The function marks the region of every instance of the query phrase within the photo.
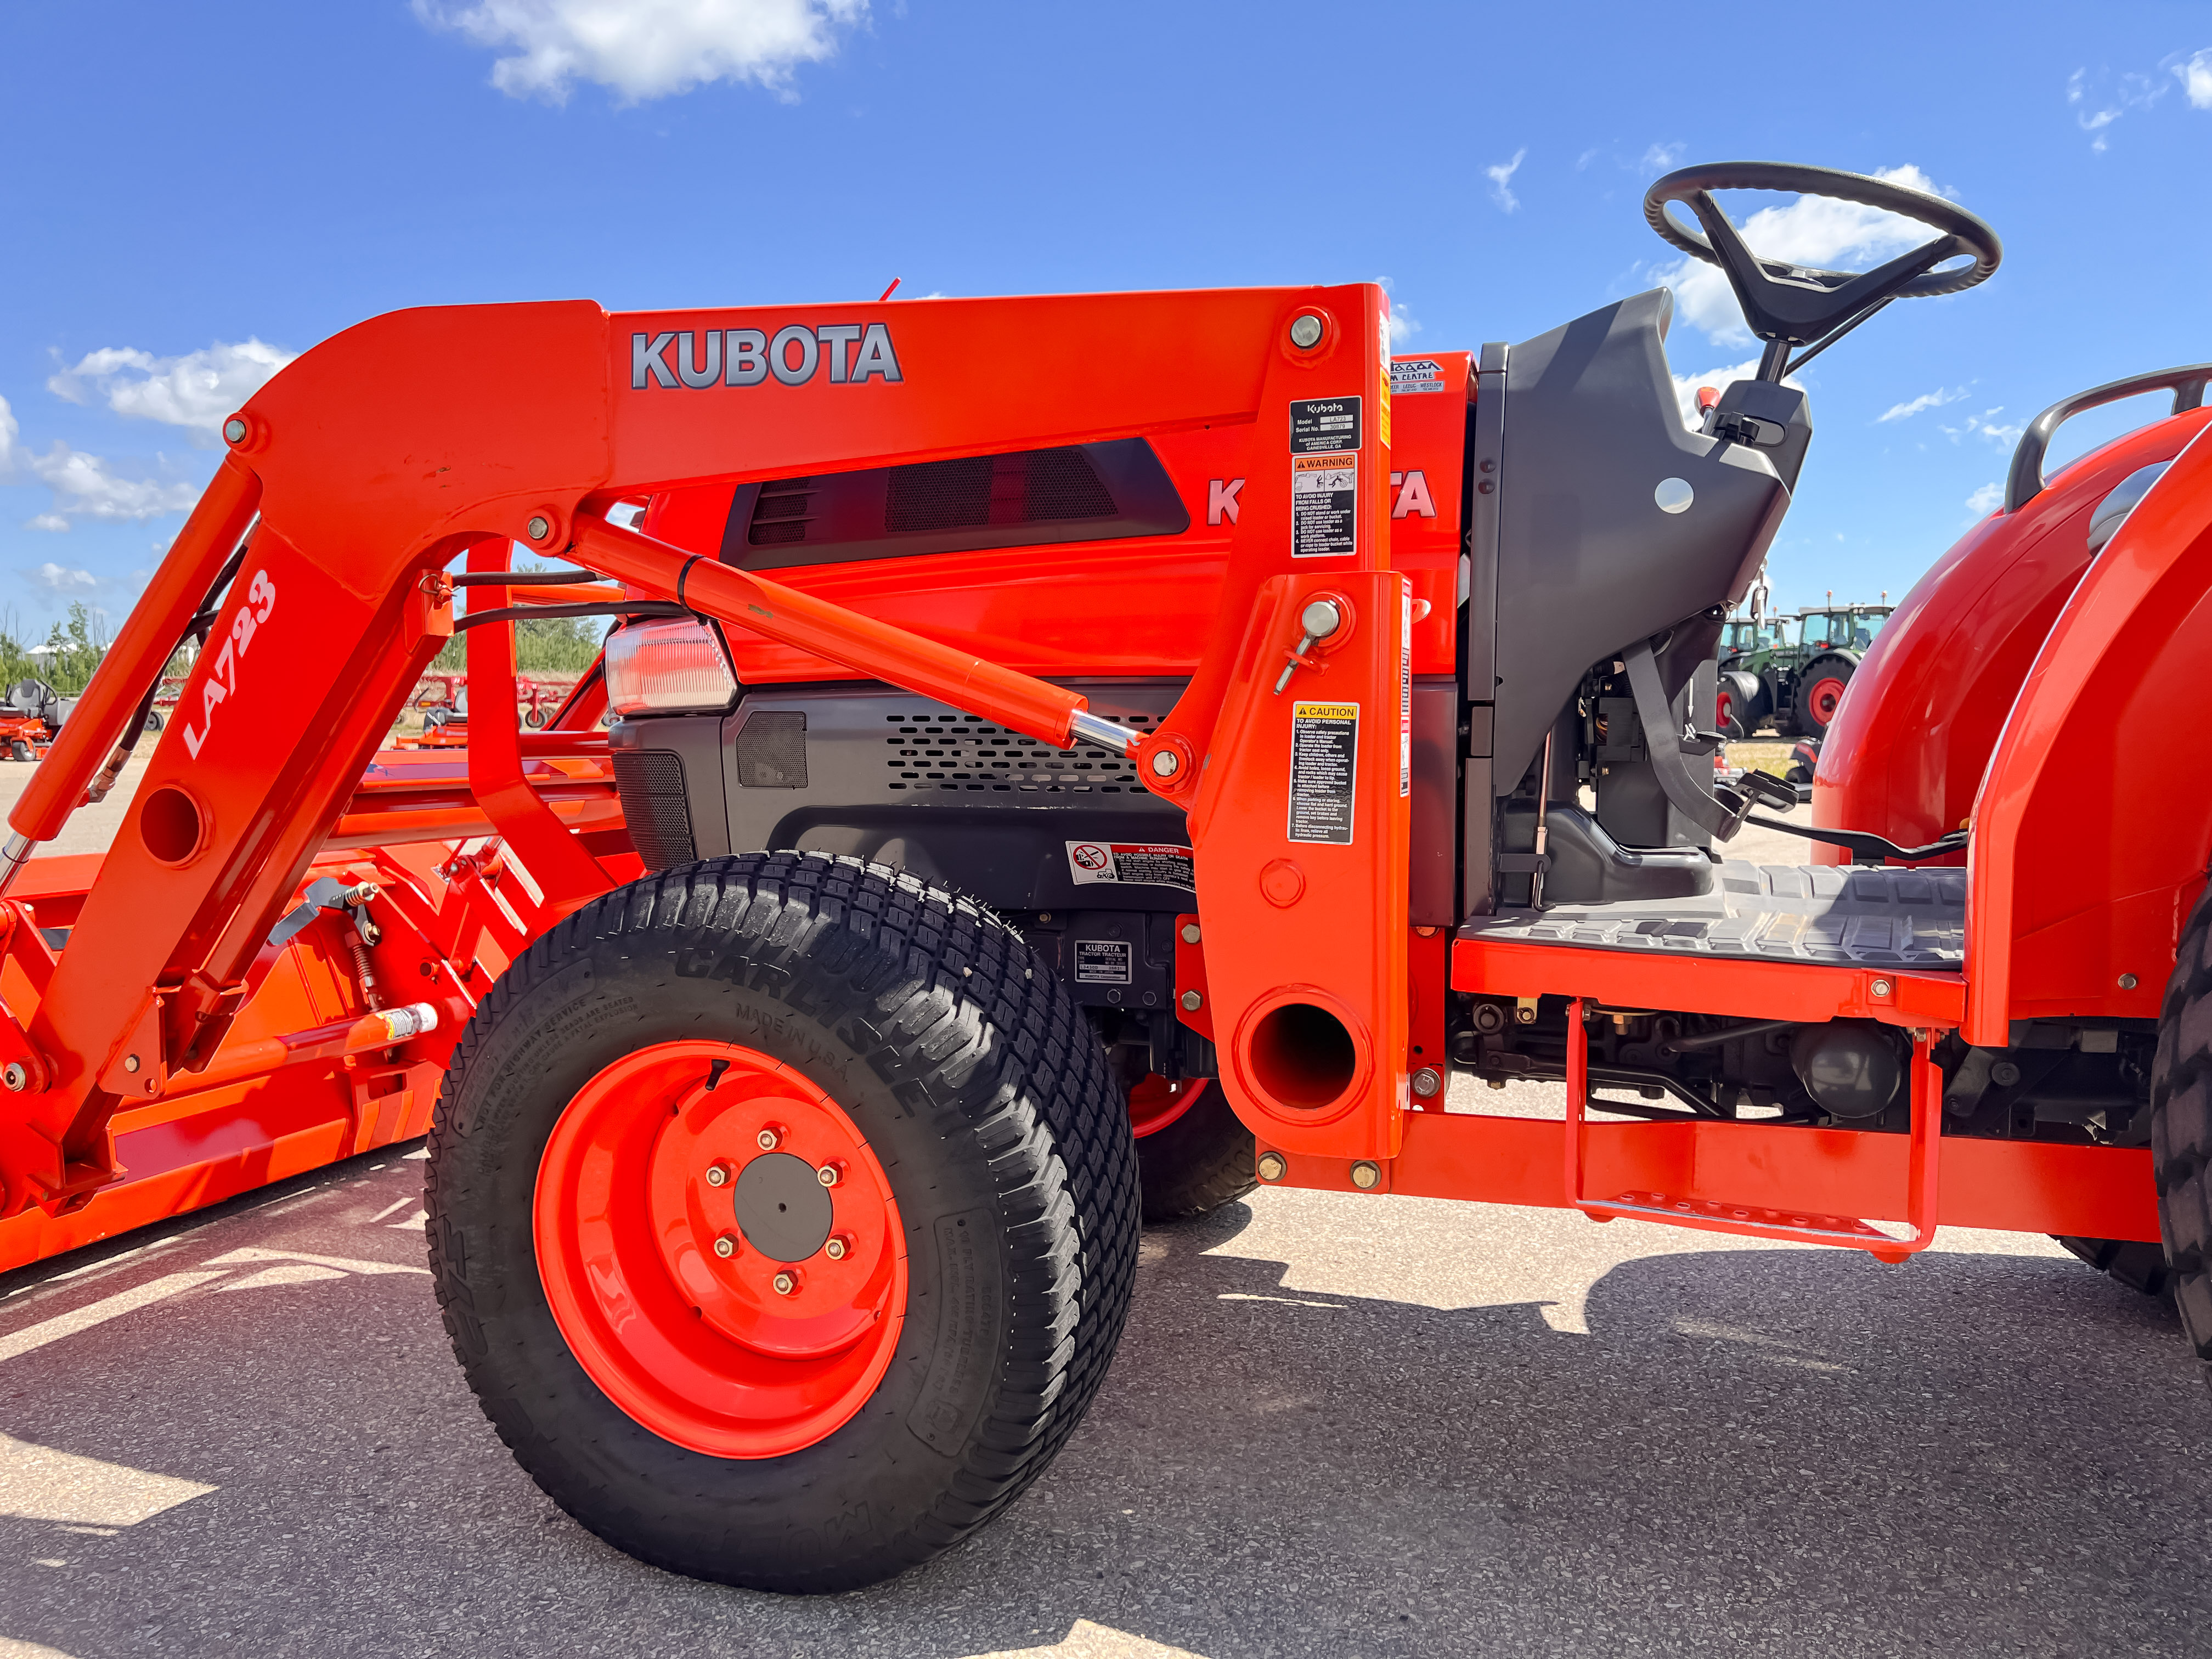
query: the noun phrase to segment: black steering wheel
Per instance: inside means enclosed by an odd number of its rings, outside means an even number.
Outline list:
[[[1987,280],[2002,261],[2002,245],[1990,226],[1942,198],[1908,187],[1834,169],[1771,162],[1733,162],[1687,167],[1653,183],[1645,198],[1646,217],[1657,234],[1686,253],[1720,266],[1735,292],[1753,334],[1773,346],[1811,345],[1893,299],[1936,296],[1958,292]],[[1871,271],[1852,273],[1809,268],[1755,255],[1711,197],[1711,191],[1751,189],[1823,197],[1883,210],[1923,222],[1942,234]],[[1676,223],[1667,210],[1677,200],[1687,205],[1704,228],[1703,236]],[[1934,267],[1964,255],[1973,263],[1940,271]]]

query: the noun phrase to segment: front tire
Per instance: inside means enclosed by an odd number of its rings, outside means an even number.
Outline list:
[[[525,1469],[568,1513],[615,1547],[670,1571],[757,1589],[821,1593],[884,1580],[951,1547],[1003,1509],[1049,1463],[1098,1390],[1126,1317],[1137,1250],[1137,1182],[1127,1111],[1086,1019],[1012,930],[974,904],[882,867],[816,854],[724,858],[682,867],[608,894],[547,933],[495,986],[456,1048],[433,1127],[428,1188],[431,1263],[448,1331],[477,1401]]]

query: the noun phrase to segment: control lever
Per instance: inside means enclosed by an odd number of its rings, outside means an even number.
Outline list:
[[[1335,635],[1343,625],[1344,618],[1340,607],[1332,600],[1319,598],[1305,605],[1299,620],[1304,633],[1297,647],[1288,653],[1289,659],[1274,687],[1273,694],[1279,696],[1287,686],[1296,669],[1317,665],[1306,654],[1316,644]]]
[[[1872,832],[1802,827],[1764,816],[1753,816],[1747,820],[1753,824],[1847,849],[1853,854],[1855,861],[1891,860],[1901,863],[1916,863],[1966,849],[1969,842],[1969,833],[1963,830],[1947,833],[1934,842],[1917,848],[1905,848]]]
[[[1759,770],[1747,769],[1735,781],[1741,789],[1759,798],[1760,802],[1787,811],[1800,802],[1795,787]]]
[[[1710,790],[1699,785],[1686,758],[1685,751],[1710,754],[1710,748],[1688,751],[1688,744],[1702,744],[1708,734],[1678,732],[1671,701],[1664,693],[1650,641],[1644,639],[1622,653],[1636,708],[1644,728],[1648,755],[1664,794],[1673,805],[1719,842],[1733,839],[1753,803],[1751,799],[1722,785]]]

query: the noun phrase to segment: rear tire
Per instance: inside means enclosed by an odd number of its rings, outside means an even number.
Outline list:
[[[1237,1199],[1256,1188],[1255,1136],[1237,1116],[1218,1082],[1209,1082],[1188,1109],[1158,1129],[1139,1137],[1136,1143],[1145,1224],[1152,1224],[1198,1218]]]
[[[2055,1240],[2083,1261],[2125,1286],[2146,1296],[2162,1297],[2172,1290],[2172,1276],[2162,1244],[2147,1242],[2054,1236]]]
[[[1764,687],[1757,676],[1739,669],[1721,671],[1717,695],[1716,726],[1732,738],[1747,737],[1757,729],[1761,715]]]
[[[2170,1287],[2189,1339],[2199,1359],[2212,1366],[2212,961],[2207,961],[2208,945],[2212,945],[2212,888],[2197,902],[2183,935],[2165,997],[2151,1080],[2150,1141],[2165,1261],[2171,1276]]]
[[[592,903],[543,937],[495,985],[455,1049],[432,1130],[427,1195],[431,1265],[449,1336],[479,1404],[525,1469],[572,1516],[616,1547],[667,1571],[753,1589],[841,1592],[885,1579],[950,1547],[1005,1508],[1048,1465],[1097,1392],[1126,1319],[1136,1257],[1139,1192],[1124,1102],[1085,1018],[1012,929],[968,901],[860,860],[789,853],[708,860],[633,884]],[[826,1238],[779,1243],[757,1183],[814,1163],[803,1131],[842,1124],[854,1137],[841,1180],[769,1193],[821,1211]],[[804,1292],[827,1294],[833,1321],[846,1318],[835,1283],[872,1250],[884,1273],[826,1346],[802,1321]],[[693,1169],[666,1158],[727,1119],[732,1156]],[[571,1271],[577,1237],[643,1239],[597,1257],[598,1276]],[[712,1239],[668,1225],[668,1192],[708,1218]],[[672,1353],[712,1385],[678,1390],[657,1357]],[[881,1363],[835,1369],[872,1342]],[[736,1449],[700,1450],[702,1423]],[[608,1089],[646,1064],[647,1087]],[[596,1112],[579,1153],[574,1113]],[[762,1291],[783,1262],[798,1285]],[[733,1056],[730,1069],[709,1071],[708,1048]],[[598,1187],[559,1184],[597,1168]]]
[[[1813,737],[1824,736],[1856,665],[1849,657],[1831,654],[1814,659],[1798,675],[1796,690],[1796,726],[1802,734]]]

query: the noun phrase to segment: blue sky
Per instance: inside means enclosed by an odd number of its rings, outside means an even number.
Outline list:
[[[1974,517],[2024,421],[2064,393],[2130,373],[2211,357],[2212,13],[2185,5],[1711,8],[1139,3],[1046,6],[918,0],[363,0],[189,5],[76,2],[0,12],[0,572],[13,579],[0,610],[36,633],[74,597],[120,617],[216,462],[214,423],[286,356],[375,312],[415,304],[586,296],[614,307],[873,298],[896,276],[906,294],[986,294],[1389,278],[1408,349],[1522,338],[1669,276],[1676,260],[1642,223],[1641,190],[1670,164],[1754,156],[1868,171],[1911,168],[1996,227],[2008,256],[1995,279],[1961,296],[1895,306],[1807,372],[1819,435],[1771,563],[1780,602],[1900,593]],[[1686,289],[1669,355],[1692,380],[1752,356],[1725,307]],[[1746,196],[1778,235],[1820,238],[1823,224]],[[2139,404],[2083,428],[2069,448],[2157,411]]]

